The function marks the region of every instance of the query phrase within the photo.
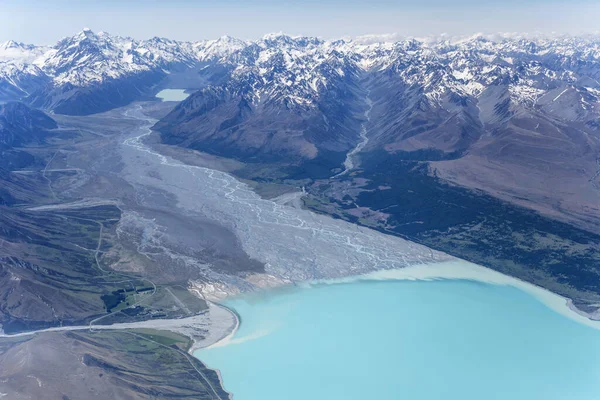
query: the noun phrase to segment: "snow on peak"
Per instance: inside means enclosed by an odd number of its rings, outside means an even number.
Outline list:
[[[231,73],[232,85],[244,85],[264,101],[270,95],[309,105],[336,82],[366,71],[376,74],[387,74],[407,85],[418,86],[431,101],[439,101],[445,94],[452,93],[460,97],[480,95],[490,85],[504,85],[513,101],[531,104],[549,88],[586,80],[593,87],[600,74],[592,73],[600,60],[600,38],[593,36],[556,36],[504,34],[494,35],[478,34],[466,37],[454,37],[447,35],[421,39],[401,37],[397,34],[361,36],[353,40],[330,41],[312,37],[286,35],[281,32],[268,34],[255,41],[246,41],[227,36],[205,41],[185,42],[156,37],[146,40],[137,40],[101,32],[96,33],[85,27],[81,32],[61,40],[53,48],[33,46],[11,41],[0,44],[0,83],[10,75],[14,84],[17,76],[45,75],[56,85],[87,86],[144,72],[168,71],[174,67],[213,64],[225,65]]]
[[[277,40],[278,38],[285,37],[290,37],[281,31],[278,32],[274,32],[265,34],[262,38],[262,40]]]
[[[8,40],[0,45],[0,48],[4,50],[12,48],[22,48],[25,46],[21,43],[19,43],[12,40]]]
[[[75,36],[80,37],[93,38],[97,36],[91,29],[87,28],[83,28],[81,32]]]

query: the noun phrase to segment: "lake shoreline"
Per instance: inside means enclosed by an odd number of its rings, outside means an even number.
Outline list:
[[[573,306],[571,299],[562,296],[544,288],[479,265],[458,259],[451,261],[446,261],[438,263],[415,265],[398,269],[380,270],[364,274],[339,278],[313,280],[294,283],[263,290],[266,292],[287,287],[309,288],[313,286],[344,284],[365,281],[418,281],[455,280],[474,281],[491,285],[510,286],[529,294],[553,311],[578,323],[600,330],[600,321],[591,318],[580,310]],[[193,352],[203,349],[224,345],[234,337],[241,323],[241,317],[237,311],[220,303],[209,303],[224,310],[232,315],[235,322],[223,337],[217,340],[206,343],[202,341],[195,342],[188,352],[196,357]],[[234,298],[238,296],[231,296],[223,299]]]
[[[311,367],[340,365],[330,370],[336,385],[341,384],[335,372],[356,360],[361,365],[381,359],[382,366],[391,360],[400,373],[414,364],[419,367],[418,377],[423,381],[423,372],[441,350],[450,349],[447,357],[441,359],[444,371],[453,361],[468,358],[482,365],[481,378],[493,377],[496,368],[510,369],[515,358],[532,348],[532,360],[567,333],[585,332],[597,342],[598,324],[584,322],[580,316],[569,309],[567,299],[529,284],[461,260],[431,265],[419,265],[398,270],[375,271],[368,274],[336,279],[326,279],[281,286],[278,290],[267,290],[231,296],[225,301],[226,309],[241,314],[245,321],[243,326],[212,345],[206,352],[198,351],[194,354],[207,368],[216,371],[224,388],[240,398],[255,398],[260,393],[267,393],[264,398],[274,398],[275,393],[285,390],[293,379],[282,367],[289,364],[288,350],[302,365],[298,371],[288,373],[299,376],[300,371],[313,371],[311,380],[326,379],[329,369],[316,374]],[[568,344],[547,356],[549,360],[575,360],[586,352],[581,345],[573,354]],[[282,375],[274,390],[264,375],[253,384],[239,384],[255,375],[248,372],[251,364],[266,375],[275,372]],[[481,354],[484,348],[494,354],[494,342],[519,351],[496,352],[500,360],[498,366],[491,366]],[[356,329],[355,339],[367,346],[344,361],[343,356],[356,347],[351,335],[339,335],[339,330]],[[388,357],[394,350],[416,361],[398,365],[395,357]],[[420,385],[411,386],[409,379],[407,393],[431,393],[436,389],[420,389]],[[387,393],[401,393],[404,387],[391,382],[383,389]],[[538,363],[535,368],[545,365],[556,374],[560,373],[559,363]],[[567,382],[574,386],[579,373],[572,373]],[[330,383],[327,394],[319,398],[330,398],[334,383]],[[512,379],[518,383],[524,374],[513,374]],[[378,388],[377,378],[372,378],[368,384]],[[541,374],[533,374],[532,378],[539,381],[543,379]],[[421,349],[426,363],[419,364]],[[534,392],[539,385],[535,384],[528,388]],[[346,348],[337,354],[335,348]],[[594,363],[594,357],[588,358],[588,363]],[[296,392],[291,398],[302,398]],[[393,318],[388,314],[392,310],[396,313]],[[257,356],[258,364],[251,363]],[[384,367],[381,374],[388,376]],[[454,393],[462,390],[455,386]]]
[[[514,287],[533,296],[547,307],[565,317],[580,323],[600,330],[600,321],[593,318],[588,314],[580,310],[573,305],[572,300],[542,287],[482,266],[460,259],[445,261],[439,263],[415,265],[399,269],[387,270],[380,270],[358,276],[333,279],[326,279],[298,284],[301,285],[348,283],[356,281],[393,280],[429,281],[434,280],[468,280],[495,285],[505,285]]]
[[[208,339],[196,340],[192,338],[193,342],[192,346],[189,348],[188,353],[192,355],[195,351],[212,347],[232,338],[238,329],[241,323],[241,317],[237,311],[220,303],[206,300],[209,305],[209,310],[217,308],[229,314],[233,320],[233,324],[228,327],[217,339]]]
[[[189,97],[189,93],[186,93],[185,89],[167,89],[163,89],[154,96],[164,102],[168,101],[175,102],[179,102],[184,100]]]
[[[215,372],[219,380],[220,385],[223,390],[229,394],[230,400],[234,397],[233,393],[229,392],[225,387],[220,369],[210,367],[207,365],[198,357],[193,353],[199,350],[209,348],[232,338],[238,329],[241,323],[241,318],[237,311],[224,305],[215,302],[207,301],[209,306],[216,307],[229,313],[234,318],[234,323],[227,332],[225,336],[212,343],[206,345],[202,345],[204,340],[196,340],[192,337],[192,346],[188,349],[188,353],[193,357]]]

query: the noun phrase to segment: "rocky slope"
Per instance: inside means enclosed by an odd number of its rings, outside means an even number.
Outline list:
[[[587,229],[599,226],[597,161],[600,153],[600,133],[598,129],[598,45],[595,40],[579,38],[550,39],[533,41],[519,40],[506,40],[494,42],[477,37],[454,44],[444,42],[431,45],[418,42],[396,44],[379,51],[371,51],[373,93],[377,99],[373,111],[373,123],[369,128],[371,138],[366,152],[382,150],[397,158],[430,161],[430,172],[445,180],[472,188],[481,189],[495,196],[551,215]]]
[[[165,142],[197,149],[207,149],[216,154],[251,160],[276,162],[320,159],[332,169],[353,145],[357,137],[365,93],[360,84],[363,72],[350,55],[339,51],[336,47],[314,38],[293,38],[283,35],[272,35],[220,59],[212,68],[225,68],[226,78],[195,93],[155,126],[161,132]]]
[[[476,37],[456,42],[443,41],[425,42],[413,40],[365,45],[357,43],[271,35],[214,60],[205,70],[209,85],[186,100],[156,126],[166,142],[251,161],[267,161],[328,159],[331,176],[344,160],[334,152],[347,152],[357,143],[367,92],[374,102],[365,152],[383,150],[389,154],[432,161],[431,172],[449,181],[479,188],[512,201],[524,196],[531,187],[527,176],[536,175],[535,196],[526,206],[534,205],[546,213],[558,207],[583,210],[564,218],[581,223],[598,213],[596,200],[598,144],[599,47],[595,38],[561,38],[528,40],[507,38],[497,41]],[[544,201],[550,187],[556,191],[555,202]],[[475,168],[482,171],[476,176],[467,173]],[[211,71],[220,71],[219,79]]]
[[[0,145],[11,146],[20,146],[42,140],[44,136],[48,136],[48,131],[57,128],[56,122],[51,118],[39,110],[32,109],[23,103],[15,102],[12,102],[0,105]]]
[[[55,121],[42,112],[31,108],[22,103],[16,102],[0,104],[0,184],[0,204],[5,204],[15,200],[8,192],[11,182],[9,171],[30,166],[36,162],[34,155],[27,151],[23,146],[38,145],[44,143],[46,139],[53,135],[53,130],[58,127]]]

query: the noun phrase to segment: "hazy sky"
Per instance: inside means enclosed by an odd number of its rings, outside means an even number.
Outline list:
[[[84,28],[143,39],[157,35],[182,40],[195,40],[215,38],[226,34],[246,39],[253,39],[271,32],[283,32],[293,35],[303,34],[331,38],[369,34],[395,33],[408,36],[424,36],[441,34],[462,35],[475,33],[526,32],[590,33],[600,31],[600,1],[574,0],[391,0],[314,0],[292,1],[260,0],[255,1],[231,0],[212,1],[198,0],[77,0],[0,0],[0,42],[10,39],[37,44],[51,44]]]

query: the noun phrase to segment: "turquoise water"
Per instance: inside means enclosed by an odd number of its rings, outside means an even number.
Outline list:
[[[210,367],[220,369],[226,389],[234,394],[234,400],[404,399],[415,400],[508,400],[598,400],[600,396],[600,331],[577,323],[549,309],[530,295],[515,288],[458,280],[439,281],[368,281],[282,290],[229,300],[225,304],[239,312],[242,324],[228,345],[196,351],[195,355]]]
[[[189,95],[182,89],[165,89],[156,94],[156,97],[161,99],[163,101],[181,101],[186,99]]]

